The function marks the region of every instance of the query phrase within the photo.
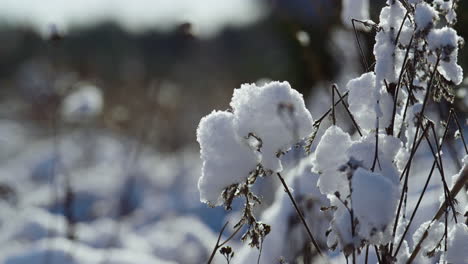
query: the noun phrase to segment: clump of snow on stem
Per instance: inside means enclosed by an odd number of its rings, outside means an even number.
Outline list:
[[[432,26],[434,20],[437,19],[438,14],[436,10],[431,6],[428,4],[424,2],[422,2],[416,6],[414,17],[416,25],[417,30],[420,31],[426,30]]]
[[[379,129],[383,129],[389,126],[391,119],[391,115],[393,107],[393,102],[391,97],[385,90],[381,88],[381,85],[376,86],[376,76],[373,72],[369,72],[361,75],[361,76],[349,81],[346,86],[349,91],[348,99],[350,112],[352,113],[360,128],[364,129],[367,132],[376,129],[377,119],[379,117]],[[397,119],[400,119],[399,115],[397,114]]]
[[[457,15],[454,6],[455,5],[454,0],[434,0],[434,4],[438,9],[442,15],[445,15],[445,18],[447,22],[451,25],[455,24],[457,20]]]
[[[352,183],[352,205],[355,215],[359,222],[359,235],[370,240],[375,235],[386,230],[392,221],[394,219],[398,196],[398,188],[395,184],[381,174],[369,171],[359,167],[353,174]],[[376,243],[380,242],[378,239]]]
[[[223,189],[233,184],[243,182],[247,179],[251,171],[255,170],[260,158],[255,152],[234,133],[233,125],[234,115],[231,113],[223,111],[215,111],[201,119],[197,132],[197,141],[199,142],[201,150],[201,157],[203,161],[202,171],[202,175],[199,180],[198,185],[201,201],[206,202],[212,205],[220,205],[222,201],[220,196]]]
[[[332,126],[327,129],[319,142],[313,157],[313,171],[320,173],[318,187],[323,194],[327,194],[331,204],[335,208],[330,227],[331,232],[328,237],[327,243],[330,247],[337,245],[348,255],[350,248],[359,247],[363,240],[376,245],[387,243],[390,239],[390,227],[394,218],[398,197],[399,187],[399,172],[395,162],[396,157],[403,144],[398,138],[382,134],[378,135],[378,141],[379,147],[377,153],[379,163],[376,162],[375,149],[376,140],[373,134],[366,135],[358,140],[352,141],[349,135],[336,126]],[[354,211],[355,225],[351,226],[351,211]],[[370,171],[375,168],[375,172]]]
[[[352,142],[350,136],[346,133],[342,131],[340,127],[336,126],[331,126],[326,131],[322,137],[318,145],[313,158],[313,169],[315,173],[321,173],[318,183],[318,187],[323,194],[333,194],[337,190],[346,193],[347,187],[345,176],[338,172],[338,168],[347,162],[349,158],[344,150],[348,149]]]
[[[311,114],[305,107],[303,96],[298,92],[290,87],[289,82],[271,82],[260,87],[253,84],[243,84],[240,89],[234,90],[231,105],[235,116],[234,125],[236,132],[240,137],[247,138],[252,133],[261,140],[262,163],[263,167],[274,172],[278,172],[282,170],[282,165],[276,154],[289,150],[288,149],[294,144],[311,133],[313,122]]]
[[[376,41],[373,52],[375,57],[375,62],[376,86],[379,87],[383,85],[384,80],[388,83],[392,83],[396,82],[396,77],[395,66],[398,66],[396,62],[399,58],[398,54],[395,54],[396,47],[395,38],[396,40],[397,31],[402,23],[406,13],[406,10],[399,1],[394,1],[391,5],[383,8],[378,19],[380,20],[379,25],[381,29],[376,35],[375,39]],[[400,36],[402,42],[406,42],[405,35],[404,33],[411,27],[406,23],[410,23],[406,20]]]
[[[391,136],[379,134],[378,137],[378,148],[377,157],[375,157],[375,146],[376,142],[375,135],[369,134],[354,142],[346,151],[347,155],[360,163],[361,166],[369,170],[374,167],[376,171],[381,172],[383,176],[396,185],[399,183],[399,174],[398,169],[394,161],[399,151],[403,145],[399,139]]]
[[[71,122],[77,122],[90,120],[100,114],[103,108],[103,98],[102,93],[100,89],[93,85],[81,85],[64,99],[62,103],[62,115],[65,120]]]
[[[427,38],[429,49],[440,55],[440,61],[439,65],[437,69],[440,74],[446,79],[452,82],[457,85],[461,83],[463,79],[463,69],[457,64],[458,58],[458,42],[462,40],[457,34],[455,30],[449,27],[443,27],[443,28],[431,30]]]
[[[197,139],[201,148],[201,156],[203,160],[202,175],[199,180],[198,186],[200,193],[201,201],[214,205],[222,204],[221,194],[223,190],[233,184],[243,183],[257,167],[260,161],[266,171],[281,172],[282,166],[278,154],[288,151],[291,146],[312,132],[312,117],[306,108],[301,94],[291,88],[288,82],[269,82],[260,87],[253,84],[245,84],[235,90],[232,98],[231,105],[233,112],[221,111],[215,111],[202,119],[197,130]]]

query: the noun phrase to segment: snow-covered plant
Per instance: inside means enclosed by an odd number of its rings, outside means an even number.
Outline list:
[[[100,114],[103,108],[103,96],[101,90],[95,86],[90,84],[82,83],[84,84],[77,84],[74,90],[63,99],[61,113],[64,120],[71,122],[79,122],[88,121]]]
[[[230,209],[233,198],[241,196],[245,198],[245,204],[242,217],[235,228],[240,228],[246,223],[249,228],[242,238],[243,240],[250,239],[250,246],[260,247],[265,236],[269,233],[270,227],[266,224],[257,221],[253,213],[253,206],[262,202],[250,189],[258,177],[275,173],[281,178],[280,174],[282,167],[280,156],[291,148],[291,146],[310,134],[312,130],[312,117],[305,107],[302,95],[295,90],[286,82],[272,82],[259,87],[254,84],[245,84],[235,90],[231,102],[231,109],[227,111],[214,111],[202,119],[197,130],[197,139],[200,144],[203,163],[202,174],[198,183],[201,200],[212,206],[224,204],[226,209]]]
[[[346,20],[355,13],[361,21],[353,19],[351,24],[357,23],[375,32],[374,63],[363,62],[366,72],[348,82],[342,95],[336,85],[332,85],[332,100],[330,110],[314,122],[305,107],[301,95],[286,83],[272,82],[259,87],[250,83],[234,91],[230,110],[213,112],[201,120],[197,133],[203,161],[202,175],[198,185],[202,201],[214,206],[224,204],[229,209],[234,197],[243,196],[246,201],[242,218],[237,226],[248,224],[249,228],[243,238],[249,238],[251,246],[260,247],[271,227],[256,220],[251,208],[261,200],[251,192],[251,187],[259,176],[276,174],[279,178],[319,253],[321,250],[312,236],[302,214],[281,175],[282,169],[281,156],[295,144],[308,136],[306,148],[314,176],[319,174],[316,184],[321,193],[329,199],[329,206],[323,209],[332,215],[326,232],[328,249],[341,251],[355,263],[361,258],[366,264],[371,253],[380,263],[410,263],[417,258],[434,258],[445,263],[462,263],[467,255],[459,253],[467,242],[467,226],[459,215],[467,215],[466,196],[457,196],[468,179],[467,158],[461,163],[459,173],[450,178],[447,171],[446,159],[442,152],[450,126],[456,125],[459,131],[463,129],[451,105],[454,99],[453,87],[462,83],[463,71],[457,62],[458,51],[463,45],[463,40],[452,27],[456,21],[457,1],[388,0],[381,10],[378,23],[368,20],[368,1],[360,0],[343,2],[342,18]],[[433,174],[438,176],[443,195],[438,212],[415,232],[414,220]],[[344,106],[355,131],[345,131],[337,124],[335,107]],[[320,137],[318,144],[314,145],[317,133],[327,116],[333,121]],[[439,109],[448,105],[448,117],[433,112],[431,106],[437,104]],[[417,163],[429,161],[432,167],[429,171],[417,167]],[[468,152],[462,132],[458,132],[464,144],[463,152]],[[433,119],[445,120],[440,126]]]

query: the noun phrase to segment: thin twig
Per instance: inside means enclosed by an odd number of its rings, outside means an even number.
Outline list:
[[[401,208],[403,203],[403,199],[404,195],[407,190],[408,180],[408,173],[406,173],[406,175],[404,183],[400,197],[400,199],[397,211],[397,215],[396,215],[393,227],[393,237],[395,237],[396,231],[398,224],[399,216],[400,218]],[[407,166],[413,158],[415,151],[412,151],[410,155],[410,157],[407,163]],[[428,124],[424,129],[423,134],[425,134],[426,133],[428,129]],[[417,145],[422,141],[423,137],[422,135]],[[405,169],[402,174],[402,176],[405,171]],[[390,249],[392,250],[392,245]]]
[[[356,40],[359,50],[363,64],[367,72],[369,70],[369,66],[366,59],[362,48],[359,40],[357,31],[355,25],[355,19],[351,19],[352,24],[354,33],[355,35]]]
[[[379,122],[379,118],[380,117],[376,116],[376,123],[375,140],[375,147],[373,163],[371,169],[372,172],[374,172],[376,163],[378,159],[378,140]]]
[[[441,147],[439,145],[438,147],[436,132],[433,123],[430,123],[434,137],[437,147],[437,154],[435,154],[433,150],[431,145],[429,144],[431,151],[434,156],[439,159],[438,166],[439,171],[441,176],[441,179],[443,184],[444,192],[446,199],[448,199],[450,207],[452,210],[455,222],[455,223],[459,222],[457,220],[455,207],[453,201],[452,197],[449,196],[450,194],[449,188],[447,183],[445,179],[445,173],[443,167],[441,151]]]
[[[390,125],[390,130],[389,128],[390,135],[393,135],[394,131],[394,126],[396,115],[396,111],[398,99],[399,91],[401,86],[403,74],[405,71],[406,65],[413,39],[413,35],[412,35],[407,49],[405,55],[402,66],[400,71],[399,78],[397,83],[396,90],[394,96],[394,101],[392,113],[392,117]],[[400,31],[397,36],[398,37],[400,33]]]
[[[332,111],[332,107],[330,107],[321,117],[314,122],[314,125],[319,124],[323,121],[323,119],[327,117],[330,113]],[[335,102],[334,106],[336,106],[343,100],[348,96],[349,92],[350,91],[346,91],[340,99]]]
[[[332,106],[331,104],[332,110],[332,121],[333,125],[336,125],[335,107],[334,101],[335,103],[334,94],[335,96],[335,91],[336,90],[332,89]]]
[[[465,151],[468,156],[468,149],[464,136],[462,132],[462,128],[460,124],[456,113],[452,107],[450,110],[450,113],[452,113],[454,117],[453,119],[454,119],[460,133],[461,138],[464,145]],[[448,123],[447,124],[448,126]]]
[[[332,87],[335,91],[339,97],[341,102],[343,106],[347,112],[352,122],[358,133],[361,137],[363,136],[357,123],[355,120],[354,116],[352,114],[349,109],[349,107],[345,102],[342,97],[341,94],[338,89],[336,84],[333,84]]]
[[[311,230],[306,222],[304,217],[298,206],[287,185],[280,173],[276,173],[281,182],[293,205],[307,232],[311,241],[315,247],[320,256],[324,256],[323,255],[319,246],[312,234]]]
[[[424,196],[430,180],[433,174],[433,172],[437,163],[438,162],[436,157],[434,155],[434,161],[431,168],[429,175],[426,181],[420,196],[419,196],[415,209],[414,209],[409,221],[408,225],[407,225],[394,254],[394,258],[396,256],[409,229],[417,211],[418,210],[423,197]],[[444,131],[440,144],[439,143],[435,143],[439,145],[437,147],[441,149],[448,133],[448,125],[447,125]],[[447,124],[448,124],[452,116],[449,113],[449,116],[447,120]],[[390,252],[392,252],[393,244],[393,242],[391,245]],[[394,229],[393,237],[395,237],[395,233],[396,229]],[[427,138],[428,145],[429,144],[430,146],[430,143]]]
[[[225,245],[228,242],[238,233],[243,226],[244,225],[239,225],[235,231],[223,242],[221,244],[219,243],[221,239],[223,233],[229,223],[229,221],[227,221],[220,231],[217,241],[213,250],[207,262],[207,264],[210,264],[213,260],[216,253],[218,249]]]

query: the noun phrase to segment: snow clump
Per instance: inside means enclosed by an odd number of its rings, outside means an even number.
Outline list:
[[[245,84],[235,90],[231,102],[232,112],[224,111],[215,111],[201,119],[197,132],[197,139],[201,148],[201,157],[203,161],[202,173],[198,185],[201,201],[213,205],[220,205],[222,201],[221,192],[232,184],[245,183],[250,174],[256,170],[260,163],[266,172],[282,172],[282,166],[279,156],[289,150],[291,146],[310,134],[312,130],[313,121],[310,113],[305,107],[302,95],[291,88],[288,82],[271,82],[260,86],[253,84]]]

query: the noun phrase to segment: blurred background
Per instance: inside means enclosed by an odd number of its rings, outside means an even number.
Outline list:
[[[200,202],[196,183],[202,170],[195,130],[200,119],[214,109],[226,110],[234,89],[245,83],[260,83],[270,80],[286,80],[303,94],[314,117],[320,116],[329,106],[329,87],[333,81],[343,87],[349,79],[364,72],[353,29],[344,26],[340,18],[341,0],[235,0],[227,1],[155,0],[93,0],[71,1],[0,0],[0,263],[35,263],[40,256],[47,263],[100,263],[107,260],[113,263],[203,263],[210,253],[220,229],[229,215],[221,208],[209,208]],[[461,36],[468,37],[468,4],[461,0],[456,28]],[[468,79],[455,91],[458,95],[455,104],[463,120],[468,108],[467,93]],[[368,61],[372,61],[373,32],[357,32]],[[258,192],[265,198],[264,209],[272,201],[276,182],[265,179]],[[370,18],[378,22],[378,13],[385,1],[371,1]],[[468,61],[466,48],[461,50],[459,62],[466,70]]]

